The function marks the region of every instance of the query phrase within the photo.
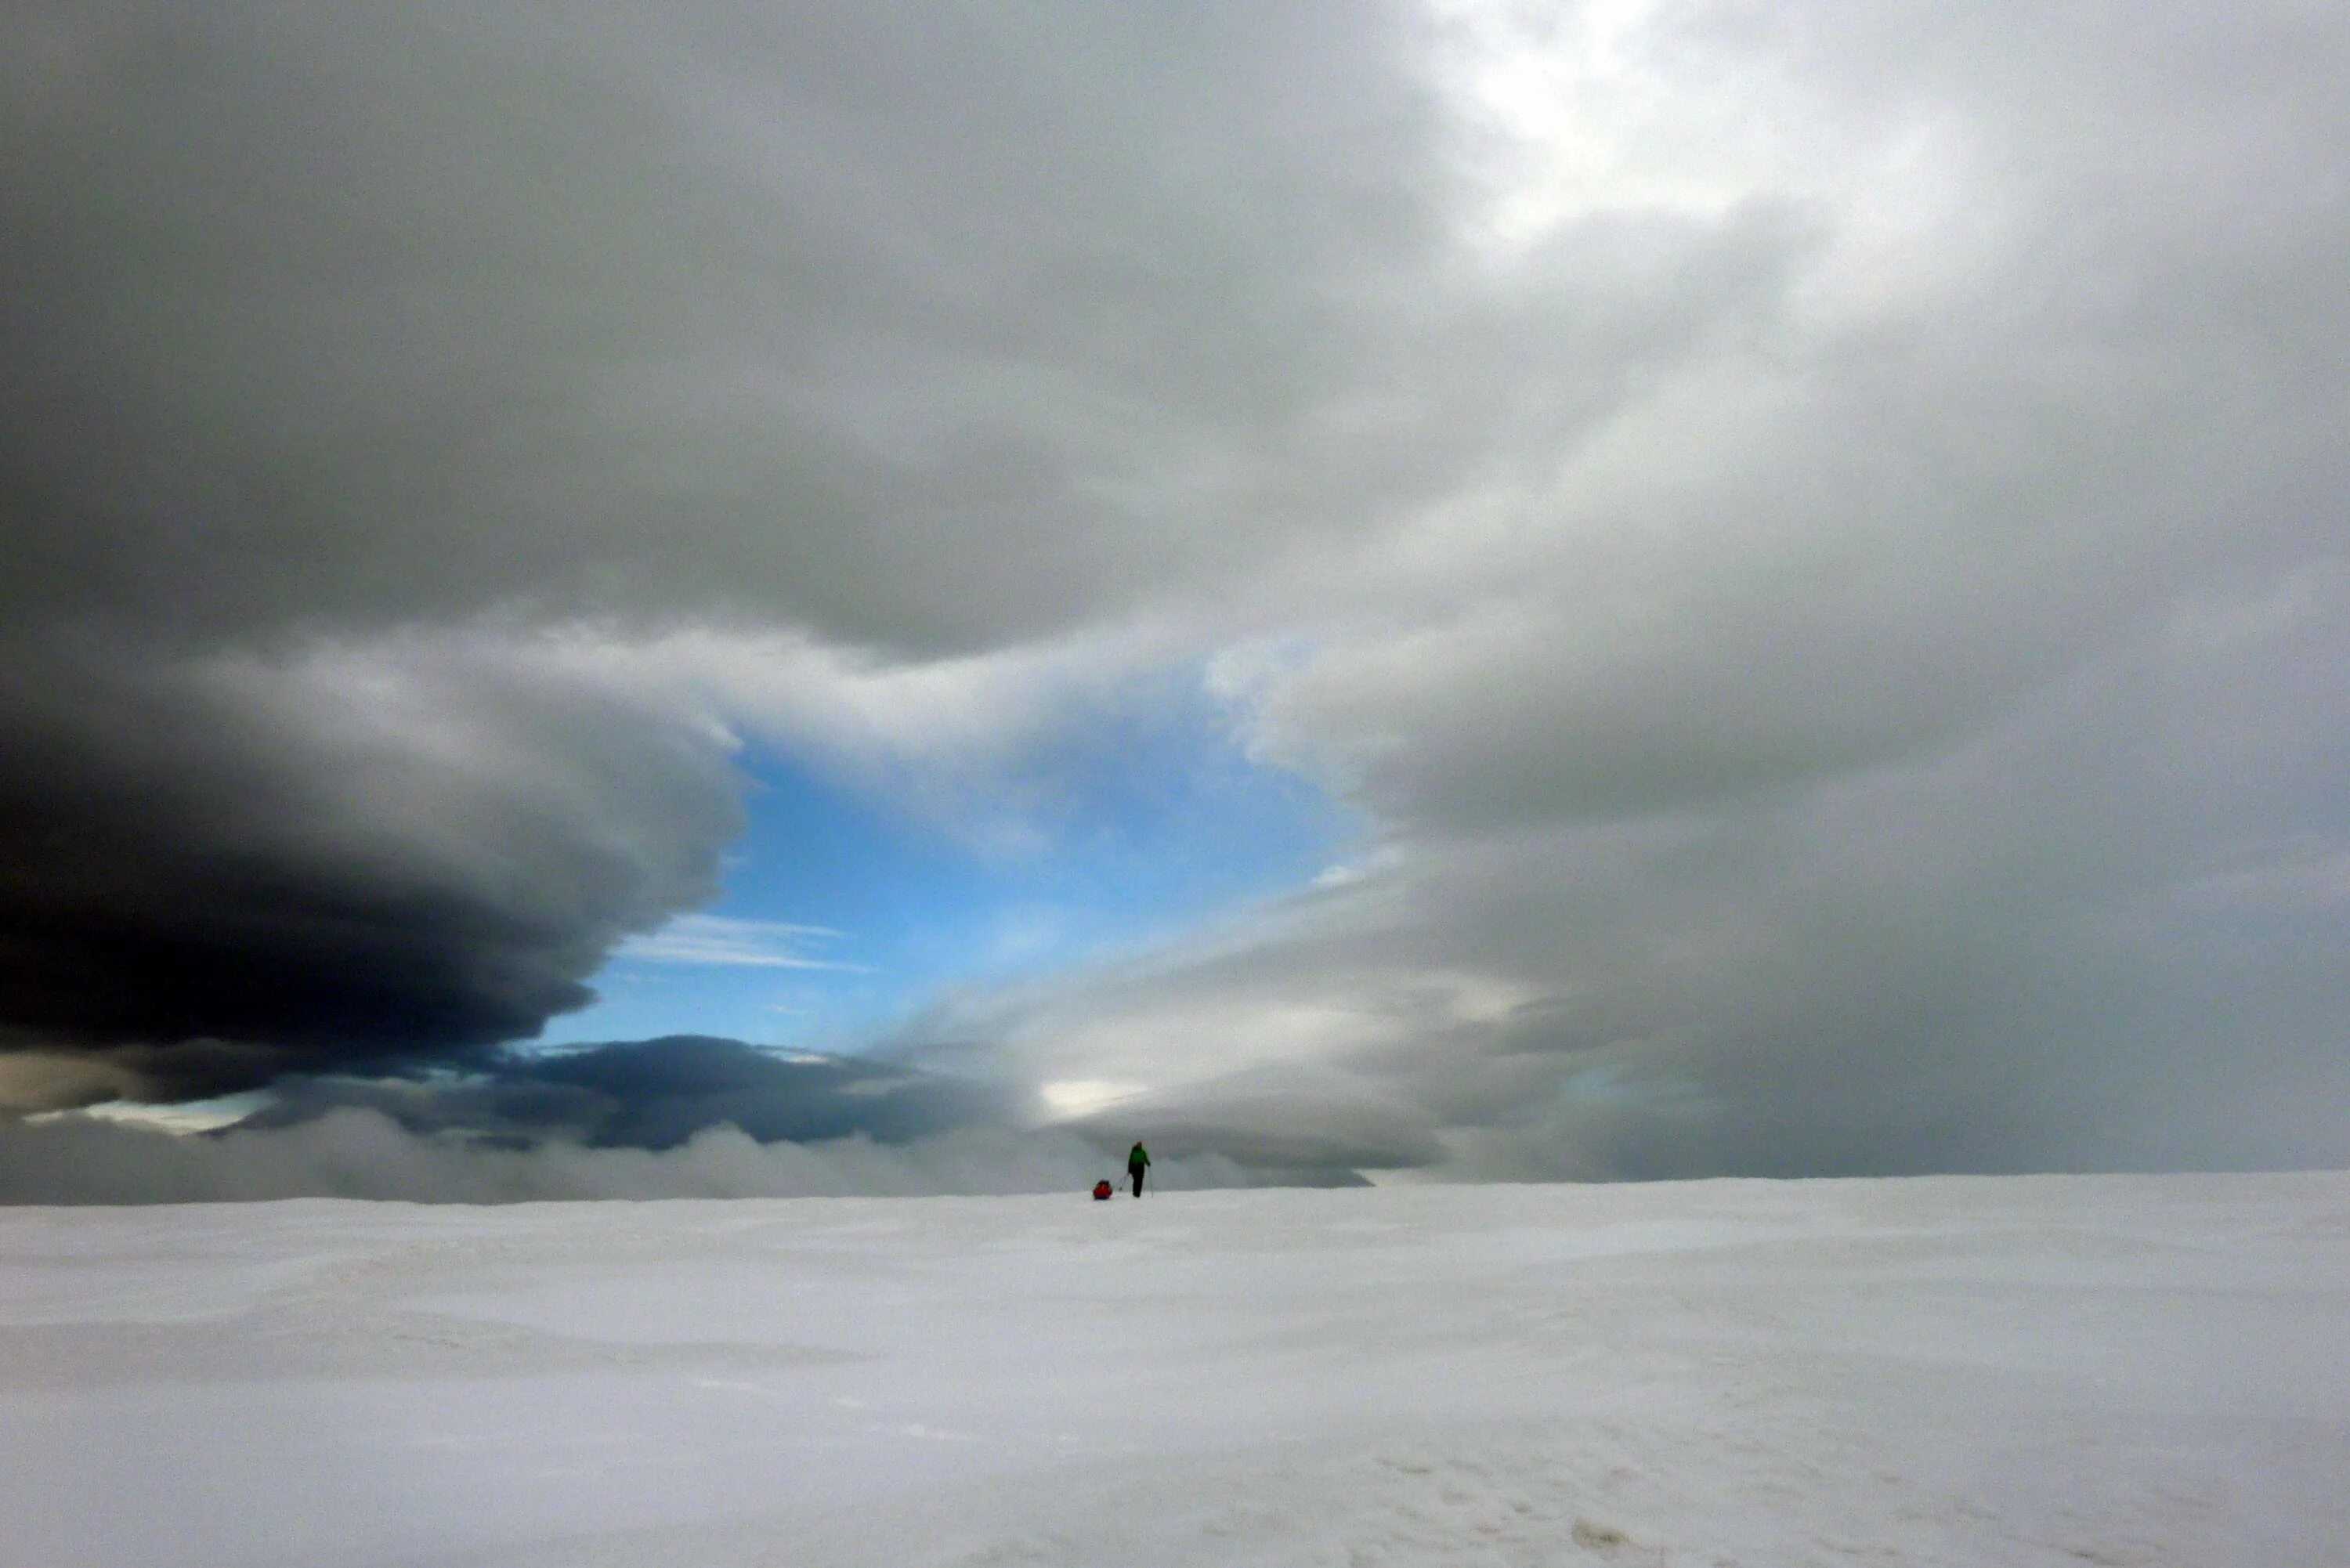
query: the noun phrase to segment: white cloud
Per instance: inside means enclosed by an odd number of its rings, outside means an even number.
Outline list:
[[[806,949],[838,940],[843,933],[827,927],[704,914],[687,914],[675,917],[657,930],[629,938],[614,950],[617,958],[645,962],[874,972],[870,966],[812,955]]]

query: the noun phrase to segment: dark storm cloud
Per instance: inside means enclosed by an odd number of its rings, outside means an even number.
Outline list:
[[[585,981],[610,943],[712,890],[712,855],[738,820],[723,758],[709,742],[589,686],[517,679],[514,670],[447,650],[400,659],[120,668],[120,645],[70,650],[56,641],[0,674],[0,803],[11,827],[0,880],[0,1014],[23,1044],[109,1052],[153,1093],[173,1097],[243,1088],[295,1067],[458,1055],[535,1031],[547,1014],[586,1001]]]

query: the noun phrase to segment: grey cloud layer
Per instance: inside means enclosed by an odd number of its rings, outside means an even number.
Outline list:
[[[1428,1165],[1455,1175],[1580,1177],[2342,1163],[2350,972],[2350,576],[2344,565],[2350,297],[2335,262],[2350,237],[2350,141],[2338,93],[2350,30],[2328,13],[2089,12],[1877,7],[1662,7],[1629,46],[1699,102],[1710,73],[1736,73],[1756,131],[1803,154],[1773,169],[1813,243],[1728,333],[1492,487],[1409,520],[1343,568],[1369,591],[1323,623],[1313,651],[1252,683],[1261,752],[1332,779],[1387,824],[1385,863],[1240,928],[1067,984],[965,1002],[932,1027],[991,1035],[1048,1072],[1159,1085],[1135,1109],[1211,1115],[1274,1063],[1299,1064],[1287,1132],[1398,1166],[1398,1129],[1443,1145]],[[1915,136],[1940,155],[1906,171],[1926,192],[1876,186],[1881,150]]]
[[[1083,621],[1191,561],[1247,556],[1213,475],[1262,425],[1295,430],[1364,350],[1355,326],[1429,244],[1430,109],[1388,58],[1394,24],[1374,10],[1191,5],[946,15],[918,29],[853,5],[590,5],[560,23],[464,5],[331,14],[257,0],[203,10],[126,5],[16,8],[6,223],[13,374],[4,452],[12,604],[238,637],[259,626],[387,624],[516,603],[555,612],[784,614],[837,638],[935,649]]]
[[[2337,717],[2350,711],[2350,599],[2339,571],[2264,599],[2158,626],[1959,746],[1767,796],[1602,824],[1552,819],[1411,836],[1400,859],[1226,931],[1087,978],[965,1002],[931,1028],[996,1039],[1046,1075],[1159,1083],[1126,1119],[1220,1126],[1239,1149],[1256,1133],[1232,1106],[1278,1083],[1282,1136],[1362,1165],[1519,1179],[2340,1165],[2350,1154],[2338,1107],[2350,1079],[2341,1020],[2349,1015],[2350,747]]]
[[[2350,23],[2311,7],[1662,4],[1640,12],[1168,5],[959,12],[918,30],[863,5],[321,10],[251,5],[17,6],[5,22],[0,170],[1,794],[24,834],[0,873],[0,1031],[90,1069],[21,1075],[29,1104],[475,1055],[569,1003],[610,943],[705,897],[733,820],[725,722],[840,709],[758,688],[898,659],[912,727],[991,660],[1098,685],[1082,661],[1214,656],[1253,748],[1344,794],[1377,824],[1364,872],[1170,951],[939,1008],[923,1035],[985,1046],[1009,1075],[1128,1083],[1188,1145],[1304,1165],[1568,1175],[2341,1159],[2350,1148],[2310,1106],[2343,1091],[2350,578],[2343,566],[2350,385]],[[728,663],[718,697],[646,670]]]

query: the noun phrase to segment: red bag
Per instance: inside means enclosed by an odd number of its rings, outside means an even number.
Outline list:
[[[1097,1200],[1107,1200],[1113,1196],[1112,1184],[1107,1179],[1097,1182],[1092,1191],[1092,1196]]]

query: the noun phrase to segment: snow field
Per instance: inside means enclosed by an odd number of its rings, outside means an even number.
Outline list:
[[[1451,1188],[1171,1193],[1099,1205],[1084,1197],[570,1204],[462,1210],[338,1202],[0,1212],[0,1562],[48,1564],[413,1565],[1095,1564],[2329,1564],[2350,1556],[2350,1175]]]

